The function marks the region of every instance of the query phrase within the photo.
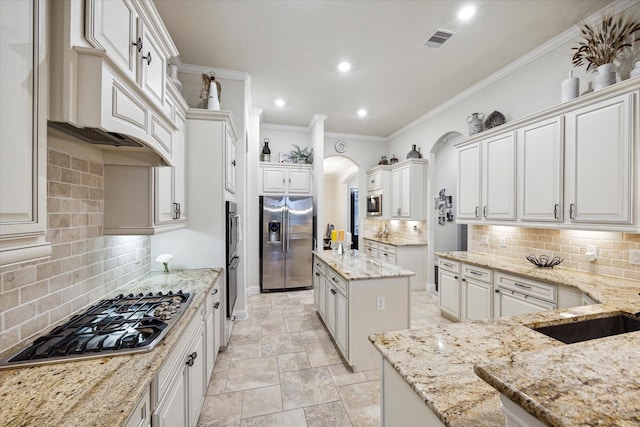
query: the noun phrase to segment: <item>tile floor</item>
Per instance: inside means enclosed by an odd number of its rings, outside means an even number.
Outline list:
[[[250,426],[273,427],[380,426],[380,370],[353,373],[345,366],[317,315],[313,301],[313,290],[264,294],[249,296],[249,319],[236,322],[227,351],[219,354],[209,386],[197,427]],[[441,316],[434,296],[424,291],[413,291],[411,297],[412,317],[411,326],[415,329],[435,322],[444,323],[450,322]]]

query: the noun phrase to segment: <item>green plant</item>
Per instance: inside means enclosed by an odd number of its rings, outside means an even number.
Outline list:
[[[313,148],[306,147],[302,148],[295,144],[293,144],[294,150],[291,150],[290,155],[291,160],[295,163],[299,163],[312,164],[313,162]]]
[[[577,47],[572,48],[575,52],[572,58],[573,65],[577,67],[587,63],[587,71],[592,68],[596,68],[603,64],[612,63],[623,49],[630,46],[633,41],[633,33],[640,31],[640,22],[635,22],[630,18],[625,19],[621,15],[615,22],[612,15],[610,14],[604,16],[600,25],[594,26],[584,23],[581,26],[581,31],[584,41],[579,42]]]

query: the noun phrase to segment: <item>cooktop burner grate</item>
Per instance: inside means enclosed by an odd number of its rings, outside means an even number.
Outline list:
[[[87,357],[100,357],[106,355],[125,354],[151,350],[163,337],[169,329],[180,317],[191,300],[190,293],[177,292],[119,295],[115,298],[103,300],[83,313],[72,317],[64,324],[56,327],[47,334],[37,339],[29,346],[14,356],[0,363],[0,367],[29,365],[64,360],[74,360]]]

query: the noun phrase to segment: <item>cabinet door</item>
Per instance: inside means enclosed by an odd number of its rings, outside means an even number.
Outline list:
[[[139,55],[143,53],[136,44],[138,39],[137,22],[138,17],[131,0],[91,0],[87,2],[85,35],[88,41],[95,47],[104,49],[111,60],[126,74],[135,82]]]
[[[158,41],[148,27],[143,23],[141,19],[138,19],[138,35],[142,42],[142,50],[138,53],[139,69],[138,76],[140,85],[147,94],[161,107],[164,105],[166,72],[166,59]]]
[[[500,290],[500,292],[495,294],[494,299],[494,317],[508,317],[545,311],[555,309],[554,305],[542,301],[538,301],[533,298],[524,299],[524,298],[512,292]]]
[[[156,167],[154,171],[155,197],[155,220],[156,224],[171,222],[176,219],[177,214],[177,210],[174,204],[174,195],[175,167]]]
[[[367,178],[367,191],[370,192],[372,191],[381,189],[382,185],[382,171],[376,171],[368,174]]]
[[[46,227],[47,167],[47,131],[46,127],[47,111],[46,85],[47,71],[44,58],[46,46],[46,1],[0,1],[0,76],[0,112],[0,248],[0,265],[45,257],[50,254],[50,245],[44,241]]]
[[[313,283],[314,299],[314,303],[319,310],[320,304],[320,287],[319,280],[320,282],[321,273],[319,272],[314,268],[313,271],[313,275],[312,279]]]
[[[399,217],[411,217],[412,212],[411,208],[412,200],[412,187],[413,183],[411,177],[411,165],[404,166],[400,170],[400,186],[399,190],[400,198],[400,206]]]
[[[263,168],[262,175],[263,173],[263,193],[279,193],[284,194],[286,189],[285,187],[286,177],[286,170],[279,168]]]
[[[518,207],[520,220],[534,222],[541,221],[560,222],[562,218],[563,204],[563,145],[563,118],[559,117],[533,124],[519,130],[517,135],[518,175],[519,179],[518,196]]]
[[[308,170],[299,170],[293,169],[289,170],[288,177],[288,192],[298,194],[307,194],[311,193],[311,172]]]
[[[441,270],[439,272],[439,293],[438,291],[439,299],[439,306],[441,310],[456,319],[460,319],[460,285],[459,276],[456,274]]]
[[[318,309],[322,317],[326,321],[327,292],[329,292],[327,288],[327,284],[325,276],[321,274],[318,281],[319,288],[318,292],[319,296],[319,302]]]
[[[458,190],[457,219],[462,220],[476,220],[480,219],[481,200],[481,148],[480,143],[475,143],[460,148],[458,151]]]
[[[187,401],[186,378],[187,372],[185,366],[178,375],[168,392],[167,399],[161,403],[157,413],[154,415],[153,426],[164,427],[171,427],[187,425]]]
[[[391,171],[391,217],[401,217],[402,215],[403,192],[402,189],[403,171],[406,167],[401,168],[396,168]]]
[[[336,296],[338,292],[332,285],[327,282],[326,290],[326,310],[325,323],[331,334],[331,335],[335,337],[336,311]]]
[[[345,357],[348,358],[348,312],[348,301],[342,293],[338,292],[336,296],[336,343]]]
[[[566,115],[566,173],[565,180],[567,191],[565,214],[569,221],[577,223],[601,223],[628,224],[632,222],[632,205],[631,200],[632,182],[637,181],[633,174],[633,117],[637,117],[638,112],[634,110],[633,100],[634,92],[616,97],[581,108]]]
[[[177,209],[176,215],[178,220],[185,221],[187,217],[186,190],[186,166],[187,162],[186,155],[186,118],[181,112],[177,112],[175,116],[175,121],[178,128],[175,134],[172,156],[174,163],[174,203],[177,203],[176,209]]]
[[[215,317],[215,310],[211,309],[205,318],[205,335],[206,343],[205,354],[206,376],[207,380],[210,378],[213,370],[215,359],[214,346],[215,348],[215,330],[216,326]]]
[[[493,285],[466,278],[461,278],[462,298],[461,306],[462,310],[462,320],[484,320],[492,318],[493,292]]]
[[[193,364],[187,364],[188,382],[188,418],[189,422],[188,426],[196,426],[198,419],[204,400],[208,379],[206,376],[206,362],[204,348],[204,338],[205,330],[201,326],[200,333],[196,336],[188,361]]]
[[[225,188],[232,193],[235,193],[236,189],[236,144],[230,131],[227,127],[226,129],[226,137],[225,148],[226,164],[225,175],[226,179],[225,184]]]
[[[482,166],[484,202],[482,215],[487,220],[516,220],[516,149],[514,132],[484,141],[483,153],[484,157]]]
[[[151,427],[150,397],[150,393],[148,389],[126,422],[123,427]]]

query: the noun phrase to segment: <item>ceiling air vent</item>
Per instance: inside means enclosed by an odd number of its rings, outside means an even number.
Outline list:
[[[445,42],[456,33],[448,30],[439,29],[425,42],[424,46],[431,48],[438,48],[442,46]]]

